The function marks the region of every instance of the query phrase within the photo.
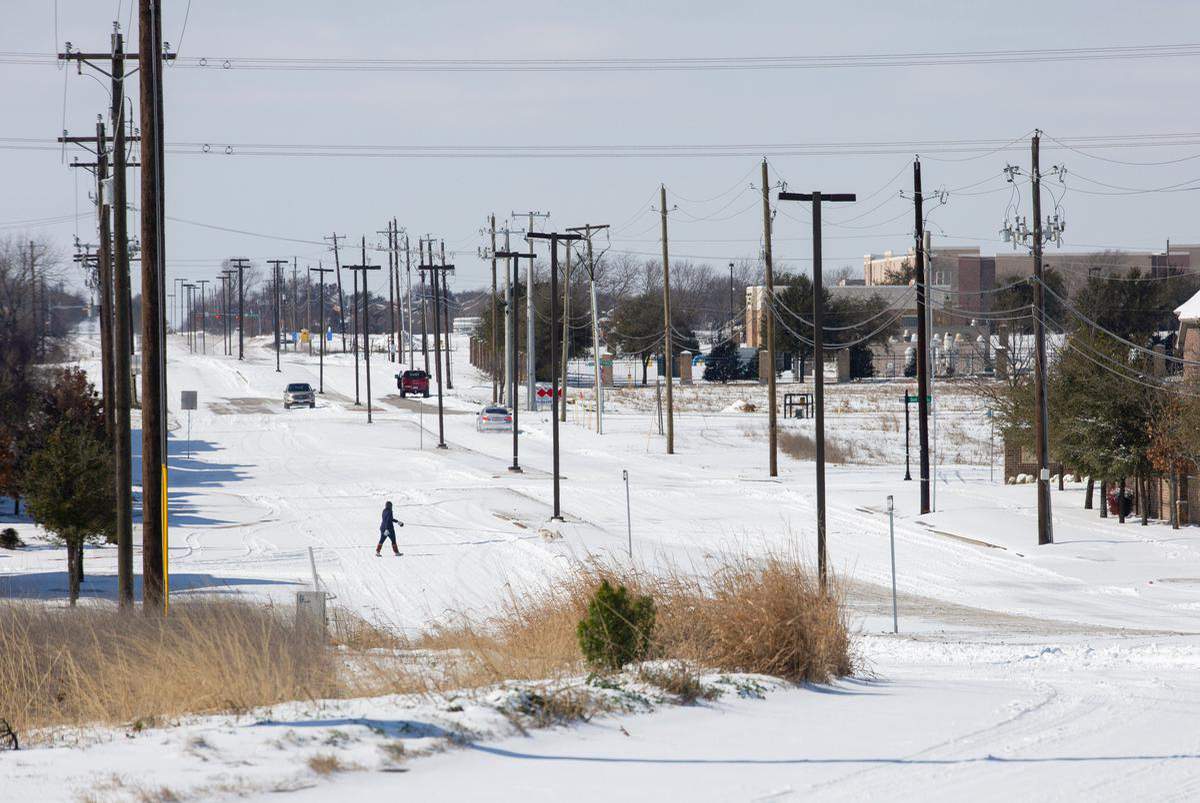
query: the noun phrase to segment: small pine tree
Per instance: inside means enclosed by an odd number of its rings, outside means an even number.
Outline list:
[[[739,347],[731,340],[727,340],[716,345],[706,358],[703,377],[706,382],[717,382],[724,383],[739,378]]]
[[[624,585],[615,587],[604,579],[588,604],[587,616],[578,623],[577,632],[581,650],[588,665],[598,671],[617,671],[630,662],[643,660],[648,652],[656,614],[653,600],[648,596],[632,597]]]
[[[87,543],[102,541],[111,528],[115,497],[112,456],[103,439],[92,428],[67,421],[53,429],[42,446],[30,456],[24,478],[27,506],[34,519],[68,548],[69,603],[75,604],[83,574],[83,546]]]

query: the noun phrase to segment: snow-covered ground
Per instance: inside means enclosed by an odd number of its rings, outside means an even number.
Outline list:
[[[269,717],[213,718],[135,734],[93,734],[73,744],[0,757],[0,783],[19,799],[71,799],[91,778],[140,773],[140,783],[215,794],[245,775],[244,793],[284,786],[302,798],[563,800],[797,800],[807,798],[1193,798],[1200,787],[1200,738],[1190,718],[1200,706],[1200,638],[1192,634],[1200,607],[1200,530],[1118,523],[1082,509],[1082,485],[1053,492],[1056,545],[1037,548],[1033,489],[989,480],[989,426],[982,406],[951,383],[940,383],[938,513],[919,516],[917,482],[904,482],[903,383],[830,387],[828,432],[851,459],[828,469],[830,565],[846,582],[866,674],[823,688],[769,690],[763,700],[728,693],[713,703],[604,716],[584,725],[522,735],[483,708],[452,742],[462,748],[406,762],[398,775],[374,741],[451,732],[445,711],[404,700],[352,701],[272,713]],[[316,356],[286,352],[280,374],[264,340],[248,341],[246,360],[194,353],[173,337],[169,368],[171,407],[171,588],[175,594],[243,593],[289,601],[311,581],[310,547],[322,580],[342,604],[397,627],[416,631],[454,609],[488,610],[506,591],[537,583],[592,555],[622,560],[628,548],[623,470],[629,473],[634,558],[644,564],[694,565],[720,553],[789,548],[815,555],[813,464],[781,454],[779,478],[768,478],[764,413],[718,412],[762,394],[756,386],[680,388],[674,457],[658,433],[653,387],[615,393],[600,436],[590,430],[589,398],[577,399],[562,427],[562,524],[552,523],[550,414],[521,412],[520,474],[510,473],[511,437],[474,430],[474,412],[490,395],[490,383],[466,365],[465,340],[454,356],[454,390],[445,397],[445,450],[438,450],[437,399],[399,399],[386,355],[372,354],[373,424],[357,405],[351,355],[328,355],[318,408],[284,411],[279,401],[287,381],[317,381]],[[40,547],[32,525],[17,523],[32,549],[0,553],[0,595],[65,598],[64,552]],[[389,498],[403,521],[401,558],[373,556],[380,509]],[[89,549],[86,596],[114,596],[115,552]],[[366,770],[322,778],[307,769],[304,756],[318,749],[339,751]],[[901,634],[892,636],[887,498],[893,494]],[[200,391],[188,446],[179,390]],[[79,361],[94,368],[94,344],[83,338]],[[788,421],[784,428],[810,434],[809,422]],[[195,731],[210,750],[188,742]],[[110,783],[114,799],[130,791]]]

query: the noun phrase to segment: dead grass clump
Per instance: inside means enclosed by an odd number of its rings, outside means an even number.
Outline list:
[[[778,448],[785,454],[797,460],[816,460],[816,445],[813,438],[803,433],[781,430],[778,434]],[[827,437],[825,447],[825,458],[827,463],[834,464],[843,464],[855,462],[857,456],[855,447]]]
[[[759,558],[725,558],[706,576],[673,573],[662,582],[656,640],[665,657],[677,658],[714,669],[766,674],[797,682],[825,682],[851,673],[854,668],[850,636],[842,595],[834,585],[824,594],[808,568],[797,558],[777,554]]]
[[[386,626],[369,620],[354,611],[344,608],[338,607],[330,609],[330,637],[333,643],[344,647],[351,651],[396,650],[405,648],[406,642],[402,636]]]
[[[102,608],[53,609],[33,603],[7,602],[0,604],[0,710],[18,732],[55,725],[135,723],[134,728],[186,713],[242,711],[275,702],[329,696],[336,681],[325,646],[294,627],[291,617],[269,606],[223,601],[177,602],[166,617]]]
[[[345,771],[347,767],[336,754],[330,753],[321,753],[309,757],[306,763],[309,769],[316,774],[323,776],[327,776]]]
[[[696,674],[682,663],[673,663],[666,667],[648,666],[641,669],[638,674],[639,679],[656,687],[675,698],[680,705],[691,705],[700,700],[710,701],[719,697],[720,691],[714,687],[704,685]]]
[[[596,588],[604,580],[627,587],[633,594],[650,596],[657,611],[649,657],[676,660],[717,670],[767,674],[798,682],[823,682],[854,671],[850,637],[842,597],[835,587],[825,594],[800,559],[780,554],[758,558],[723,558],[695,573],[673,570],[651,574],[622,567],[590,564],[540,590],[511,597],[497,616],[482,621],[460,616],[453,625],[440,628],[418,642],[421,648],[450,651],[461,658],[453,682],[460,686],[485,685],[510,679],[535,680],[585,671],[576,631]]]
[[[531,689],[522,691],[518,700],[511,708],[513,713],[521,715],[526,722],[536,728],[545,728],[568,724],[580,721],[586,722],[599,713],[609,710],[604,698],[590,693],[585,689],[571,687],[551,688],[547,687],[535,690]]]

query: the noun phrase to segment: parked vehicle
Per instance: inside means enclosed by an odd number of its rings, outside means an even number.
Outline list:
[[[477,415],[476,422],[476,431],[506,431],[511,432],[513,424],[513,418],[511,413],[507,408],[499,406],[488,406],[481,409]]]
[[[289,409],[293,406],[299,405],[302,406],[306,405],[310,408],[315,408],[315,392],[311,385],[307,383],[297,382],[299,383],[291,383],[286,386],[283,402],[284,409]]]
[[[421,395],[426,398],[430,396],[429,381],[429,376],[424,370],[412,369],[396,375],[397,385],[402,398],[410,394]]]

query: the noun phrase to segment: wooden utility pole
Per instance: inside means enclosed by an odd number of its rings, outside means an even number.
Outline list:
[[[661,245],[662,249],[664,328],[664,361],[666,377],[666,424],[667,454],[674,454],[673,401],[673,346],[670,298],[670,279],[668,241],[668,214],[665,185],[660,185]]]
[[[559,240],[565,241],[569,249],[572,242],[582,239],[581,235],[570,233],[541,233],[527,232],[527,240],[544,239],[550,242],[551,315],[549,333],[552,394],[553,500],[553,510],[552,519],[561,521],[560,486],[559,410],[561,405],[556,348],[558,305],[558,269],[557,250]]]
[[[438,386],[438,416],[439,438],[438,449],[447,449],[444,437],[443,382],[442,373],[442,363],[440,353],[441,334],[440,330],[439,287],[439,275],[454,271],[455,265],[445,263],[444,257],[440,265],[433,262],[433,242],[431,237],[428,241],[428,262],[422,262],[418,267],[422,274],[429,273],[433,298],[435,364],[436,378]]]
[[[582,232],[587,242],[587,263],[586,267],[589,277],[593,343],[594,383],[594,390],[596,405],[596,416],[597,434],[603,434],[603,394],[601,376],[601,359],[599,341],[598,311],[595,282],[596,274],[592,237],[592,233],[610,228],[608,224],[585,224],[585,226],[568,228],[567,231],[577,233]]]
[[[767,301],[766,327],[768,376],[769,476],[774,477],[778,475],[777,457],[777,422],[776,365],[774,333],[775,303],[772,252],[772,224],[769,197],[770,184],[767,161],[764,157],[761,167],[763,214],[764,258]]]
[[[570,320],[570,287],[572,244],[568,243],[566,247],[563,275],[563,308],[562,331],[562,348],[560,370],[563,392],[566,393],[568,371]],[[562,422],[566,422],[566,404],[559,404],[559,415]]]
[[[131,287],[129,257],[126,137],[128,121],[125,116],[125,57],[123,36],[114,24],[111,41],[110,119],[113,127],[112,164],[113,191],[112,206],[113,227],[112,252],[114,315],[113,357],[116,424],[115,455],[118,565],[118,603],[123,609],[134,605],[132,509],[131,474],[132,470],[131,415],[132,391],[131,359],[132,351],[132,318],[130,304]],[[146,409],[156,407],[153,395],[147,395],[143,389],[143,423]],[[166,465],[166,447],[161,449],[160,464]],[[165,415],[159,415],[163,427],[165,440]],[[161,471],[156,464],[154,474],[159,477]],[[145,351],[145,330],[143,326],[143,347]],[[146,450],[143,444],[143,460]]]
[[[197,281],[200,291],[201,308],[200,313],[201,322],[200,335],[202,347],[202,354],[206,355],[207,306],[207,294],[206,285],[211,281],[207,279],[202,279]]]
[[[415,368],[415,344],[413,334],[411,267],[411,255],[409,238],[406,231],[405,243],[406,301],[407,310],[406,314],[407,330],[409,346],[409,356],[408,365],[410,369]]]
[[[918,158],[913,162],[914,192],[914,218],[915,248],[914,253],[917,295],[917,352],[916,356],[919,433],[920,490],[920,510],[922,515],[931,512],[929,435],[929,330],[927,325],[928,285],[928,262],[925,248],[921,165]]]
[[[394,254],[392,222],[388,220],[384,231],[377,230],[377,234],[383,233],[387,236],[389,311],[388,350],[388,360],[393,361],[395,357],[395,342],[394,337],[396,328],[394,287],[392,281],[394,270],[393,260]]]
[[[331,236],[325,237],[323,239],[332,241],[332,250],[334,254],[338,295],[340,328],[342,347],[342,353],[346,352],[345,300],[342,285],[339,246],[339,239],[344,239],[346,235],[338,235],[335,231]]]
[[[161,0],[139,0],[139,49],[142,183],[141,192],[142,349],[143,509],[143,606],[146,611],[166,610],[168,599],[168,555],[167,400],[164,301],[165,294],[164,169]],[[121,244],[114,244],[115,250],[122,250]]]
[[[431,375],[430,373],[427,335],[429,326],[427,306],[428,294],[426,288],[426,275],[420,266],[425,263],[425,240],[419,238],[419,248],[418,271],[421,277],[421,294],[422,348],[424,371],[427,377]],[[432,264],[432,255],[429,260]]]
[[[238,360],[244,360],[244,272],[249,266],[249,260],[245,258],[235,258],[230,260],[237,272],[238,335]]]
[[[534,254],[509,250],[508,243],[508,231],[505,230],[506,247],[503,251],[496,253],[497,257],[509,259],[509,264],[505,276],[506,296],[505,304],[506,320],[506,341],[508,345],[515,346],[517,337],[516,290],[519,274],[519,259],[534,260]],[[512,415],[512,433],[513,461],[508,470],[514,473],[523,473],[519,463],[519,406],[517,402],[519,379],[517,354],[518,349],[511,347],[505,350],[506,364],[507,389]]]
[[[526,402],[528,411],[536,412],[536,379],[535,308],[534,285],[535,259],[529,259],[526,276]],[[534,211],[524,213],[511,212],[511,217],[527,216],[528,220],[527,233],[532,233],[536,218],[548,219],[551,214]],[[534,246],[530,243],[531,253]],[[512,400],[515,407],[516,398]]]
[[[371,398],[371,379],[369,362],[370,346],[370,335],[368,277],[368,271],[380,270],[382,266],[366,264],[365,235],[362,239],[362,252],[363,260],[362,264],[345,266],[355,272],[355,283],[357,295],[357,278],[358,272],[362,272],[363,322],[363,329],[365,337],[364,358],[366,377],[367,412],[368,423],[372,423],[373,408]],[[358,328],[356,324],[355,338],[357,343]],[[355,317],[357,322],[357,302],[356,304]],[[356,384],[356,405],[357,403],[357,381]],[[357,379],[357,364],[356,366],[356,381]]]
[[[318,294],[320,329],[319,370],[319,393],[323,394],[323,363],[325,352],[325,311],[324,274],[332,273],[334,269],[324,269],[319,261],[319,268],[308,268],[309,273],[317,273],[319,281]]]
[[[289,260],[283,259],[266,260],[273,268],[272,284],[273,314],[274,347],[276,355],[276,373],[281,372],[280,357],[281,346],[280,339],[280,285],[282,273],[282,267]]]
[[[442,274],[439,281],[442,297],[446,339],[445,349],[446,371],[446,384],[448,389],[453,389],[452,366],[451,362],[452,330],[452,324],[450,312],[450,300],[446,275]],[[446,265],[444,239],[440,243],[440,260],[442,265]]]
[[[1035,393],[1037,404],[1035,427],[1039,472],[1037,480],[1038,520],[1038,544],[1045,545],[1053,543],[1049,476],[1048,419],[1046,379],[1047,369],[1044,323],[1045,310],[1042,227],[1040,189],[1040,131],[1035,131],[1031,144],[1031,163],[1033,232],[1034,288],[1035,366]]]
[[[498,400],[498,393],[499,375],[497,369],[497,318],[498,314],[497,293],[497,267],[495,214],[489,216],[490,232],[491,274],[492,283],[491,304],[491,314],[489,368],[492,380],[492,403],[496,404]]]
[[[851,193],[839,194],[825,194],[819,191],[808,193],[779,192],[778,200],[810,202],[812,211],[813,265],[813,329],[814,395],[815,417],[814,436],[816,456],[817,539],[819,581],[822,592],[826,590],[827,578],[826,521],[824,410],[824,370],[821,206],[823,201],[836,202],[854,202],[857,196]]]

